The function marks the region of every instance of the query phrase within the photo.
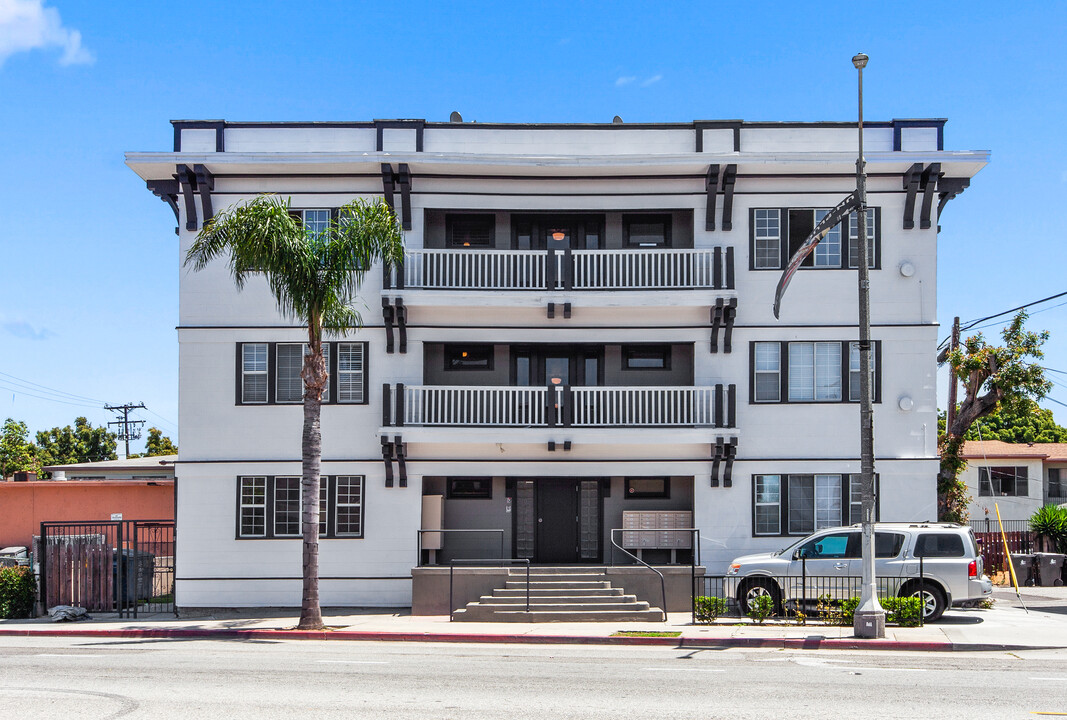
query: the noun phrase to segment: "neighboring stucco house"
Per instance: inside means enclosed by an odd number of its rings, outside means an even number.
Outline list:
[[[960,454],[968,462],[961,475],[971,499],[969,506],[971,520],[996,520],[995,504],[999,509],[1002,520],[1028,520],[1034,512],[1044,504],[1067,504],[1067,443],[1008,443],[994,439],[993,441],[968,441]]]
[[[125,520],[173,520],[175,507],[174,466],[177,454],[154,457],[47,466],[42,469],[52,474],[52,479],[23,482],[0,482],[0,546],[30,546],[32,537],[39,534],[41,522],[78,522],[110,520],[113,514],[121,514]]]
[[[988,161],[988,153],[944,150],[944,119],[868,122],[865,130],[871,211],[836,226],[794,279],[779,321],[772,316],[773,294],[784,264],[825,213],[855,188],[857,124],[719,121],[652,124],[509,124],[404,120],[308,123],[174,121],[172,150],[128,153],[125,161],[176,214],[179,258],[211,215],[265,191],[282,194],[308,229],[323,228],[340,205],[355,198],[385,198],[405,229],[407,256],[403,266],[370,272],[362,292],[363,327],[329,339],[330,384],[323,410],[320,588],[323,605],[410,605],[421,527],[454,531],[428,540],[439,560],[500,555],[545,564],[605,564],[612,560],[612,534],[642,510],[700,529],[700,561],[717,574],[737,555],[776,548],[818,528],[857,521],[859,456],[856,243],[861,220],[872,235],[871,303],[879,518],[887,521],[936,518],[936,245],[941,210]],[[279,314],[264,282],[255,279],[238,293],[224,261],[197,272],[179,269],[180,429],[177,598],[179,606],[300,605],[301,327]],[[671,533],[650,534],[644,558],[662,564],[690,556]]]

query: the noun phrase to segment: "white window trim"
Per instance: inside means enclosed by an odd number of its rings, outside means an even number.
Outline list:
[[[753,230],[752,265],[755,269],[779,269],[783,268],[782,247],[782,223],[781,210],[777,208],[755,208],[753,216],[754,226]],[[759,218],[761,212],[765,212],[768,220],[774,216],[777,220],[777,235],[759,236]],[[758,248],[761,240],[765,242],[774,241],[776,250],[776,260],[775,264],[769,264],[765,261],[761,262],[760,255]]]
[[[753,387],[753,401],[760,403],[780,403],[782,399],[781,382],[782,356],[782,343],[776,342],[755,342],[753,346],[753,370],[754,374]],[[760,346],[774,347],[777,360],[777,368],[773,370],[759,370],[758,355]],[[775,380],[776,393],[773,399],[759,397],[758,392],[759,384],[757,379],[761,376],[773,376]]]
[[[364,503],[366,484],[364,475],[337,475],[335,479],[333,491],[334,495],[334,537],[361,538],[364,533]],[[358,508],[359,526],[359,532],[341,532],[338,509],[343,508]],[[342,504],[338,499],[338,491],[342,479],[355,480],[359,490],[359,502],[354,503],[348,502]]]
[[[366,379],[365,375],[367,362],[368,346],[365,342],[339,342],[338,346],[337,361],[337,403],[342,404],[367,404],[366,389]],[[359,346],[359,370],[342,370],[342,355],[345,350],[346,346],[351,347]],[[354,376],[357,381],[359,396],[358,400],[342,398],[342,390],[345,381],[344,377],[349,375]]]
[[[267,404],[269,400],[269,387],[270,383],[269,372],[269,343],[241,343],[241,396],[242,404]],[[248,376],[262,376],[264,380],[264,396],[262,400],[254,399],[248,399],[246,390],[247,386],[247,380]],[[262,347],[264,352],[263,370],[247,370],[247,354],[252,348]],[[259,362],[254,358],[252,362]]]
[[[264,476],[241,476],[238,481],[239,495],[238,536],[244,538],[262,538],[267,537],[268,520],[267,515],[267,508],[268,478]],[[245,508],[257,508],[262,510],[262,517],[263,533],[246,533],[244,523],[244,512]],[[263,498],[262,503],[246,503],[244,496],[245,481],[255,482],[260,481],[263,487]]]

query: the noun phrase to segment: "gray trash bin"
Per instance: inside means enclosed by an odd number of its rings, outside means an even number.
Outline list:
[[[1012,563],[1017,581],[1020,587],[1025,586],[1032,586],[1036,582],[1035,577],[1034,564],[1035,556],[1031,554],[1013,554],[1011,557]]]
[[[1060,586],[1064,585],[1063,576],[1064,562],[1067,557],[1063,554],[1053,553],[1035,553],[1035,558],[1034,565],[1037,571],[1037,584],[1044,587],[1055,586]]]

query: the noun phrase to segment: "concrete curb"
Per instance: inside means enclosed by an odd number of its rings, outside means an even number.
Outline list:
[[[740,647],[786,649],[820,649],[954,652],[996,652],[1062,649],[1058,646],[1035,646],[986,643],[968,643],[811,637],[807,638],[713,638],[547,635],[517,635],[474,633],[427,633],[336,630],[330,631],[275,629],[218,629],[196,628],[147,629],[140,628],[116,629],[56,629],[39,630],[0,628],[0,637],[101,637],[157,639],[284,640],[379,641],[407,642],[602,645],[683,647]]]

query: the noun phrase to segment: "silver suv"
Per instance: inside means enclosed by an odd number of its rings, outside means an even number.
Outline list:
[[[973,605],[992,594],[992,583],[983,573],[982,558],[970,527],[946,523],[876,523],[875,528],[875,568],[880,593],[890,592],[902,596],[915,596],[923,599],[923,614],[926,621],[937,620],[949,606]],[[857,594],[862,573],[860,556],[861,530],[859,524],[848,527],[827,528],[812,534],[777,552],[748,555],[734,559],[726,574],[738,578],[737,599],[743,610],[748,610],[753,597],[769,594],[778,610],[786,603],[799,604],[801,597],[809,601],[828,593],[835,601]]]

